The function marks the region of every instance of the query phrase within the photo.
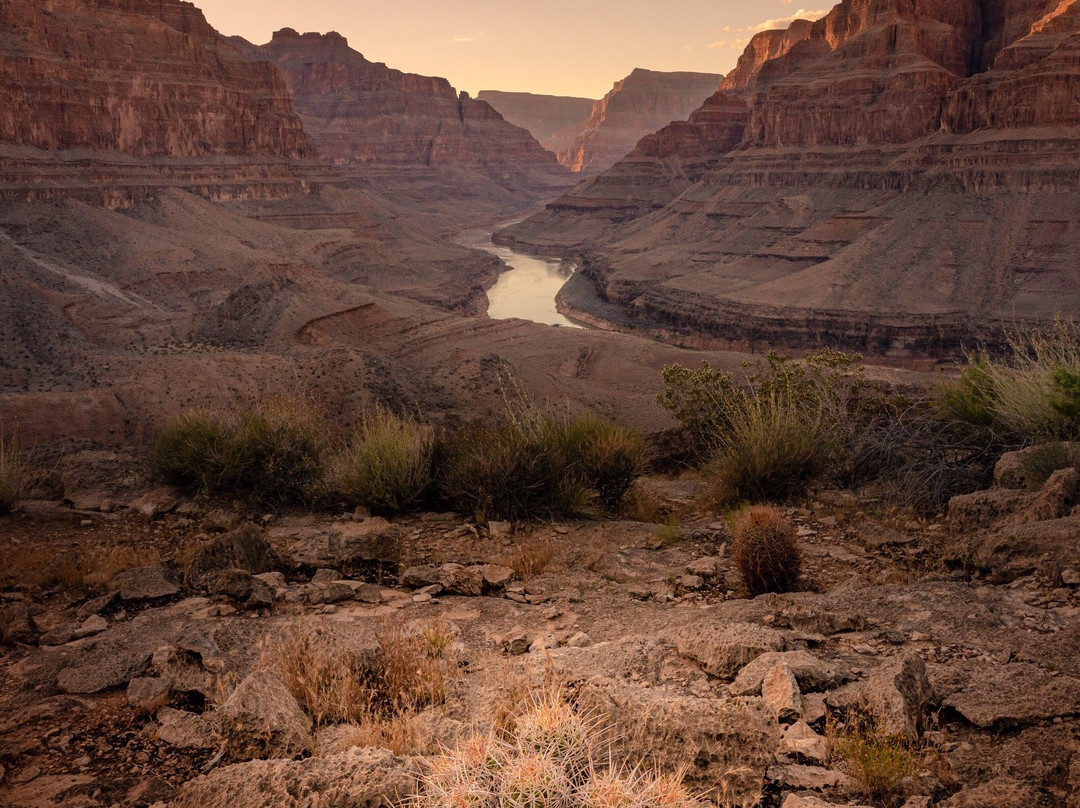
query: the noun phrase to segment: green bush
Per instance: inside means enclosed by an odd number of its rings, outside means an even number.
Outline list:
[[[311,497],[322,480],[325,468],[326,426],[310,406],[302,402],[279,399],[252,407],[223,413],[201,409],[185,410],[165,427],[155,443],[153,457],[156,468],[165,479],[178,486],[215,495],[240,497],[261,505],[278,506],[301,502]]]
[[[598,506],[612,513],[644,468],[645,442],[637,433],[588,414],[562,419],[546,416],[534,408],[517,408],[500,427],[472,430],[442,440],[435,454],[435,481],[442,501],[451,509],[474,516],[480,522],[491,519],[522,520],[589,513]]]
[[[1014,332],[1009,336],[1007,352],[1000,359],[979,355],[972,358],[958,380],[941,384],[936,399],[937,410],[942,418],[961,427],[989,429],[1016,444],[1080,438],[1080,327],[1070,321],[1061,320],[1049,326]]]
[[[1021,463],[1028,488],[1034,491],[1039,491],[1054,472],[1067,468],[1075,468],[1080,472],[1080,446],[1074,443],[1053,442],[1030,447],[1023,453]]]
[[[433,480],[433,452],[434,436],[430,428],[412,421],[403,419],[384,409],[380,408],[364,418],[352,441],[337,464],[337,489],[351,504],[367,506],[373,513],[391,515],[414,511],[422,507],[428,499]]]
[[[816,479],[850,476],[853,443],[861,425],[874,417],[875,412],[888,404],[881,390],[866,382],[858,356],[822,350],[799,364],[772,352],[762,361],[747,365],[746,387],[739,387],[730,375],[707,366],[693,372],[676,365],[664,370],[666,389],[659,398],[660,404],[672,412],[692,438],[708,468],[719,505],[748,498],[767,499],[795,495]]]
[[[586,413],[575,416],[563,424],[553,423],[550,427],[568,471],[576,475],[584,488],[595,493],[601,507],[609,513],[614,513],[633,483],[644,472],[647,451],[643,437],[638,432],[609,422],[593,414]]]
[[[747,594],[752,597],[769,592],[790,592],[796,587],[801,570],[801,556],[795,526],[775,508],[758,506],[746,509],[736,522],[732,532],[731,552],[733,561],[738,570]]]

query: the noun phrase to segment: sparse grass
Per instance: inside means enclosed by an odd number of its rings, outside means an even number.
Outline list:
[[[302,401],[275,399],[255,406],[227,412],[215,412],[203,409],[185,410],[164,428],[154,446],[153,459],[158,472],[171,483],[189,490],[230,497],[241,497],[261,505],[278,506],[300,502],[313,496],[325,473],[326,426],[313,407]]]
[[[664,503],[660,497],[639,479],[630,488],[622,503],[622,513],[624,517],[637,522],[656,524],[663,523],[668,515]]]
[[[162,563],[161,555],[157,550],[122,546],[84,548],[70,556],[58,556],[54,548],[38,545],[10,548],[0,561],[0,586],[31,592],[60,587],[70,592],[104,592],[110,588],[116,575],[127,570],[145,566],[156,566]]]
[[[732,532],[731,553],[747,593],[751,597],[770,592],[788,592],[796,588],[801,569],[801,554],[799,549],[795,526],[775,508],[757,506],[746,509],[737,520]]]
[[[20,450],[17,440],[13,437],[6,436],[0,428],[0,516],[9,513],[14,504],[25,497],[29,490],[31,483],[31,476],[29,468]]]
[[[351,504],[367,506],[375,514],[393,515],[417,510],[427,501],[433,481],[433,433],[429,427],[401,418],[387,410],[380,408],[365,416],[351,442],[336,464],[336,487]]]
[[[857,719],[850,721],[844,731],[838,734],[833,730],[832,747],[841,760],[844,768],[852,777],[865,797],[880,808],[892,808],[900,803],[900,787],[903,780],[915,771],[919,759],[905,739],[884,734],[874,728],[873,723]]]
[[[663,546],[670,546],[682,540],[683,536],[683,531],[681,525],[677,519],[670,518],[665,523],[657,526],[654,531],[654,535],[657,541]]]
[[[425,707],[443,703],[448,680],[454,675],[457,662],[452,649],[452,635],[445,625],[434,622],[417,631],[407,631],[399,625],[379,634],[377,653],[364,655],[343,647],[328,626],[316,621],[302,619],[291,624],[277,638],[263,642],[260,666],[278,670],[290,691],[305,708],[316,725],[351,724],[358,739],[377,740],[398,752],[415,752],[424,741],[415,730],[412,720]]]
[[[554,542],[548,537],[540,540],[530,541],[518,541],[512,549],[506,562],[519,579],[526,580],[543,572],[554,558],[556,551]]]

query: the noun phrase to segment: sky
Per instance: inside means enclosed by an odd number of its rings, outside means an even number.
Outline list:
[[[723,74],[730,70],[754,33],[772,27],[785,27],[795,16],[815,19],[827,13],[828,4],[794,0],[544,0],[291,0],[194,0],[212,25],[226,35],[239,35],[259,45],[268,42],[274,30],[288,26],[302,32],[336,30],[367,58],[409,72],[446,77],[458,89],[474,94],[489,89],[599,98],[636,67],[665,71],[684,70]]]

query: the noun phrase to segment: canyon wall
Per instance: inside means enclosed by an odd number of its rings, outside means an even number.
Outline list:
[[[552,155],[544,150],[529,132],[508,122],[487,103],[456,92],[446,79],[405,73],[365,59],[339,34],[298,33],[290,28],[276,32],[271,42],[257,50],[279,65],[292,92],[299,113],[319,153],[349,176],[371,180],[381,167],[434,169],[465,168],[508,190],[536,199],[568,186],[571,181]]]
[[[325,168],[319,166],[281,75],[271,62],[251,59],[218,35],[195,6],[179,0],[5,0],[0,7],[0,198],[7,200],[72,196],[122,205],[159,186],[188,188],[221,199],[274,196],[298,192],[328,177]]]
[[[992,342],[1016,319],[1037,321],[1080,310],[1080,0],[846,0],[820,20],[757,36],[716,94],[691,116],[646,138],[623,160],[499,237],[524,248],[578,255],[603,304],[620,306],[622,320],[661,329],[679,339],[706,339],[746,346],[781,344],[803,349],[827,344],[882,355],[949,355],[982,339]]]
[[[537,94],[522,92],[482,91],[477,94],[477,98],[490,104],[510,123],[528,130],[536,139],[549,148],[545,141],[559,131],[569,127],[583,128],[586,120],[590,117],[595,100],[591,99]]]
[[[714,74],[685,72],[660,72],[637,68],[625,78],[616,83],[610,92],[594,104],[591,113],[583,126],[576,125],[551,136],[547,145],[558,152],[560,162],[575,172],[596,173],[605,170],[630,152],[642,137],[673,121],[683,120],[716,90],[722,77]]]

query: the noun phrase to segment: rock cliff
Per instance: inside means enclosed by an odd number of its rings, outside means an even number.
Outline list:
[[[222,38],[191,3],[173,0],[8,0],[0,6],[0,145],[4,156],[0,169],[0,194],[5,199],[76,196],[122,204],[159,185],[188,188],[219,198],[274,196],[297,191],[323,172],[316,165],[298,165],[315,156],[279,71],[267,60],[253,60]]]
[[[257,50],[278,64],[292,92],[299,113],[319,153],[349,175],[371,181],[383,166],[438,170],[464,167],[508,190],[535,199],[569,185],[566,173],[527,130],[511,125],[487,103],[456,92],[446,79],[405,73],[367,60],[336,32],[301,34],[289,28],[276,32],[271,42]]]
[[[1080,0],[915,0],[846,0],[821,20],[757,36],[718,92],[686,121],[672,124],[643,140],[627,158],[499,238],[527,248],[580,254],[601,303],[619,305],[623,321],[647,325],[682,340],[805,348],[826,344],[882,355],[948,355],[981,338],[993,341],[1016,319],[1042,320],[1080,307]]]
[[[595,173],[606,169],[630,152],[642,137],[673,121],[684,119],[716,90],[722,77],[714,74],[683,72],[658,72],[638,68],[617,83],[607,95],[593,105],[591,113],[582,127],[575,126],[551,136],[550,143],[558,146],[559,162],[576,172]],[[565,146],[561,145],[571,133],[574,139]]]
[[[594,99],[544,95],[522,92],[480,91],[477,98],[490,104],[509,122],[527,130],[549,150],[554,150],[546,141],[559,131],[569,127],[578,127],[579,131],[584,128],[585,121],[590,117],[594,103]]]

